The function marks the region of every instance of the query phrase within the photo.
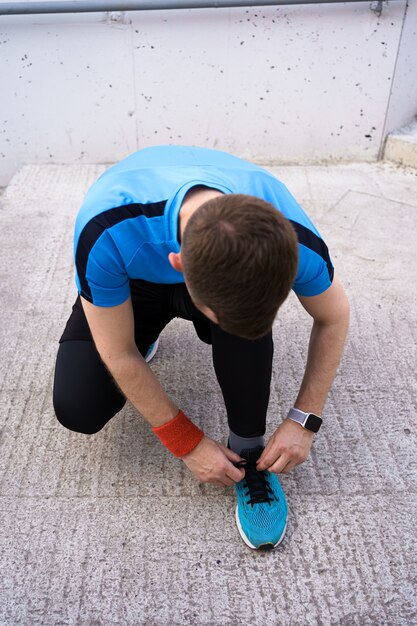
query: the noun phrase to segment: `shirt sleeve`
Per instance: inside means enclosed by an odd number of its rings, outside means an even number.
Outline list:
[[[334,272],[333,267],[329,258],[327,262],[321,255],[300,243],[299,246],[299,262],[297,274],[293,286],[293,290],[297,295],[304,296],[314,296],[319,295],[328,289],[332,284]]]
[[[120,254],[110,234],[105,230],[90,249],[81,236],[75,253],[76,279],[79,294],[88,301],[98,306],[107,307],[116,306],[126,301],[130,295],[129,279]]]
[[[271,203],[289,220],[295,231],[298,240],[299,258],[297,274],[293,286],[293,291],[299,296],[313,296],[318,295],[328,289],[332,285],[334,270],[327,246],[314,224],[284,184],[272,176],[256,177],[257,190],[260,196]]]

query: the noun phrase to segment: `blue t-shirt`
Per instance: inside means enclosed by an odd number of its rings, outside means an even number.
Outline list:
[[[260,167],[220,151],[194,147],[163,146],[142,149],[107,170],[90,188],[76,219],[74,246],[77,285],[79,293],[87,300],[99,306],[110,307],[123,303],[130,295],[129,280],[138,279],[164,284],[184,282],[184,276],[171,267],[167,254],[181,250],[178,238],[179,213],[185,194],[194,186],[201,185],[214,188],[226,194],[233,193],[248,194],[268,201],[290,220],[296,231],[299,242],[299,266],[293,289],[298,295],[311,296],[320,294],[330,286],[333,278],[333,270],[327,247],[311,221],[284,185],[271,174]]]

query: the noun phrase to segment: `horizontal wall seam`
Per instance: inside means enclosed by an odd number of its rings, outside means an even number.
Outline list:
[[[0,2],[0,15],[42,14],[96,12],[114,12],[157,10],[190,9],[247,7],[314,4],[339,3],[353,2],[370,4],[370,0],[216,0],[95,0],[55,0],[53,1],[21,2]],[[401,0],[389,0],[392,1],[403,1]]]

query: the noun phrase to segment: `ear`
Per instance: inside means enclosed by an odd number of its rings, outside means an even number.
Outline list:
[[[181,252],[177,253],[170,252],[168,256],[168,259],[171,265],[176,271],[181,272],[183,271],[183,268],[181,256]]]
[[[199,307],[198,307],[205,316],[209,319],[216,324],[219,324],[218,319],[215,313],[210,308],[203,305]]]

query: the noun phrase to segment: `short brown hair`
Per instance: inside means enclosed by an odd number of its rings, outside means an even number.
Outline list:
[[[296,234],[289,221],[271,204],[256,197],[240,194],[226,194],[206,202],[193,213],[186,226],[182,243],[182,259],[185,280],[197,304],[209,307],[216,314],[221,328],[227,332],[248,339],[256,339],[265,335],[271,328],[278,309],[286,298],[294,282],[298,261],[298,248]]]

